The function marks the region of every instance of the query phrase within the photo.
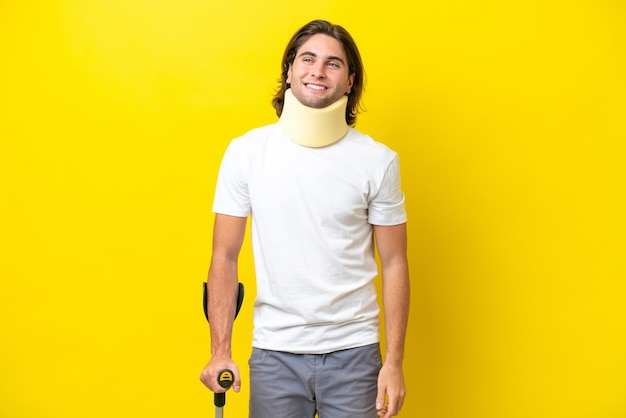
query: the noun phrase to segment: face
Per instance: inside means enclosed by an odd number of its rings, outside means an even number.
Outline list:
[[[349,74],[348,62],[341,44],[338,40],[323,34],[317,34],[310,37],[298,50],[293,63],[289,65],[287,83],[291,84],[292,94],[305,106],[316,108],[323,108],[333,103],[343,96],[349,93],[354,81],[354,74]]]

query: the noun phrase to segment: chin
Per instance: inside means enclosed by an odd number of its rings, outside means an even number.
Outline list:
[[[303,102],[304,105],[309,107],[316,108],[324,108],[328,106],[333,103],[333,102],[332,98],[309,98]]]

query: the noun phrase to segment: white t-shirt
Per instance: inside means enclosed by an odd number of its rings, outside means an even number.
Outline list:
[[[253,130],[231,142],[224,156],[219,173],[213,209],[215,213],[244,217],[252,215],[252,239],[257,285],[257,297],[254,304],[253,346],[265,349],[299,353],[320,354],[379,342],[378,305],[373,281],[377,274],[371,225],[395,225],[407,222],[403,194],[400,187],[399,164],[397,154],[385,146],[351,128],[345,137],[336,143],[323,148],[309,148],[294,143],[282,133],[278,125],[274,124]]]

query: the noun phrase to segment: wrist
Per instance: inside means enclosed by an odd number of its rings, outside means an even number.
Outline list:
[[[402,368],[403,364],[403,354],[399,354],[395,352],[391,352],[387,351],[385,354],[385,364],[389,364],[389,365],[397,367]]]
[[[216,345],[212,345],[211,350],[211,356],[214,357],[226,357],[230,358],[232,356],[231,347],[229,346]]]

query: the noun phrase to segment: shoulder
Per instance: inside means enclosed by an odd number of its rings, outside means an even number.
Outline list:
[[[255,128],[248,131],[242,135],[234,139],[233,141],[242,142],[252,141],[256,140],[260,140],[272,136],[276,130],[278,125],[275,123]]]
[[[277,128],[277,124],[271,124],[249,130],[242,135],[231,140],[230,144],[227,146],[231,153],[235,151],[242,152],[253,153],[266,144],[268,140],[276,134]]]
[[[349,152],[354,152],[360,155],[377,160],[380,160],[388,162],[397,158],[397,153],[386,145],[385,144],[374,139],[370,136],[359,131],[353,128],[350,128],[345,138],[345,144]]]

